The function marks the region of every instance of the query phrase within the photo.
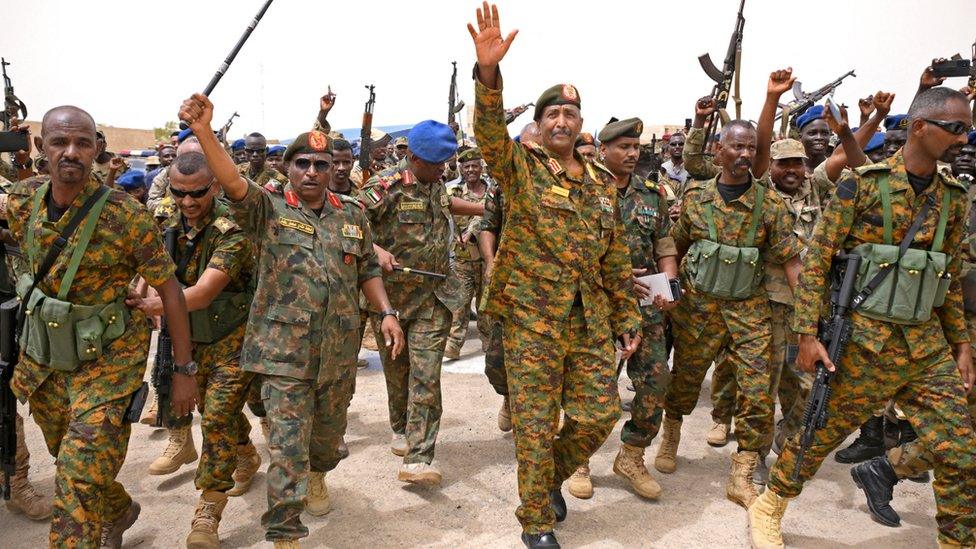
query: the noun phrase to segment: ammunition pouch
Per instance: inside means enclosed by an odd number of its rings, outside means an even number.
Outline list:
[[[74,371],[83,363],[98,359],[110,343],[125,333],[130,314],[123,301],[118,301],[107,304],[87,306],[75,304],[48,296],[35,287],[25,305],[26,325],[20,337],[20,346],[28,356],[40,364],[61,371]],[[23,274],[17,284],[18,295],[23,296],[33,283],[29,274]]]
[[[246,292],[221,292],[207,308],[189,313],[189,318],[191,333],[191,339],[192,343],[207,344],[214,343],[226,337],[236,329],[247,321],[251,302],[253,294]]]
[[[897,261],[897,266],[864,301],[858,312],[871,318],[901,324],[919,324],[930,320],[933,308],[943,305],[949,287],[950,279],[946,271],[950,256],[941,252],[908,248],[899,260],[899,246],[867,243],[856,247],[851,252],[863,258],[855,288],[859,293],[880,270]]]
[[[761,284],[764,271],[759,249],[755,247],[738,247],[721,244],[705,239],[701,239],[694,242],[689,248],[686,269],[693,287],[697,290],[711,296],[724,299],[741,300],[753,296]]]

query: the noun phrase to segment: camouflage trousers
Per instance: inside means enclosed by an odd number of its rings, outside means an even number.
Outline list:
[[[338,446],[345,432],[347,421],[346,413],[356,372],[350,372],[335,381],[318,386],[316,380],[306,380],[274,375],[263,375],[262,399],[268,414],[270,433],[269,451],[271,458],[267,473],[268,511],[262,515],[261,522],[266,531],[265,537],[267,541],[299,539],[308,535],[308,530],[300,519],[307,493],[309,469],[315,472],[329,472],[339,463]]]
[[[479,322],[481,317],[485,317],[488,335],[485,353],[485,374],[496,393],[503,396],[508,396],[507,376],[505,368],[503,344],[503,320],[489,317],[486,313],[480,313]]]
[[[626,365],[628,377],[634,385],[635,393],[631,410],[631,418],[625,422],[621,431],[621,441],[627,444],[643,448],[649,446],[659,431],[662,420],[664,399],[671,377],[668,367],[668,358],[665,339],[665,323],[659,312],[646,307],[642,309],[642,339],[637,351],[628,359]]]
[[[71,386],[71,373],[54,371],[29,397],[30,409],[36,423],[40,427],[50,454],[56,458],[55,491],[49,541],[51,547],[95,548],[99,546],[102,523],[119,518],[128,508],[132,500],[122,485],[115,480],[125,460],[130,433],[130,425],[124,417],[130,401],[130,395],[83,410],[75,403],[74,392],[80,388]]]
[[[483,261],[456,261],[454,267],[459,283],[459,295],[458,300],[462,305],[452,313],[452,323],[448,340],[448,344],[460,349],[465,342],[469,322],[472,300],[476,299],[476,309],[480,311],[483,291]],[[479,314],[477,324],[479,335],[483,347],[487,346],[488,333],[489,329],[487,321],[483,319],[483,315]]]
[[[18,413],[15,416],[16,453],[15,464],[15,470],[16,474],[22,474],[26,477],[30,462],[30,454],[26,442],[23,417]],[[0,477],[1,482],[3,477]]]
[[[905,411],[924,448],[938,448],[933,485],[937,507],[936,519],[941,540],[970,547],[975,541],[976,513],[976,433],[967,408],[966,395],[948,346],[944,344],[923,358],[911,357],[910,346],[897,328],[877,354],[853,341],[848,345],[831,383],[832,392],[827,409],[827,425],[816,431],[812,446],[807,453],[797,481],[791,479],[798,452],[798,435],[789,438],[781,455],[771,470],[768,487],[781,496],[795,497],[800,494],[804,482],[812,478],[827,455],[832,451],[891,397]]]
[[[734,303],[723,303],[721,307],[748,307],[753,310],[749,317],[737,315],[728,310],[710,313],[700,312],[686,300],[670,313],[674,327],[675,350],[671,383],[668,389],[664,406],[668,417],[678,420],[694,411],[703,380],[713,361],[727,362],[729,371],[733,372],[737,388],[734,410],[736,424],[735,435],[740,451],[760,451],[773,430],[773,400],[769,393],[771,374],[769,364],[772,336],[768,301],[755,299]],[[720,362],[715,371],[723,369]]]
[[[621,413],[617,385],[613,342],[609,339],[597,339],[587,331],[582,308],[574,305],[566,321],[551,321],[560,325],[560,339],[544,336],[508,319],[504,321],[504,349],[518,467],[517,476],[521,504],[515,514],[526,533],[533,534],[553,531],[555,516],[550,506],[549,492],[560,485],[581,465],[586,463],[608,437]],[[564,427],[557,433],[561,407],[565,414]]]
[[[404,319],[399,322],[406,338],[405,348],[394,361],[387,346],[378,344],[386,382],[391,429],[396,433],[405,433],[408,448],[403,460],[404,464],[417,463],[430,463],[433,459],[442,410],[440,378],[443,355],[451,323],[451,314],[447,307],[435,299],[432,315],[430,319]],[[378,314],[371,314],[371,319],[377,342],[384,341],[380,330],[381,318]]]

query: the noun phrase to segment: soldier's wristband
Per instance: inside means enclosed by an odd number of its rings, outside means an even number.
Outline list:
[[[397,318],[399,321],[399,311],[394,309],[387,309],[380,312],[381,320],[385,319],[386,316],[393,316]]]

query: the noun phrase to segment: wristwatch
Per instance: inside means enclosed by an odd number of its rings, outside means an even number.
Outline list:
[[[399,321],[399,311],[395,309],[388,309],[381,311],[380,316],[381,314],[381,320],[385,319],[386,316],[393,316],[397,318]]]
[[[196,362],[191,361],[186,364],[182,366],[174,365],[174,372],[177,373],[189,376],[194,376],[198,371],[198,366]]]

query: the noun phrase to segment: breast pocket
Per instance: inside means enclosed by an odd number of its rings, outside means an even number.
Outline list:
[[[405,246],[409,246],[409,243],[418,244],[424,244],[427,236],[427,228],[432,222],[432,214],[426,210],[402,210],[398,212],[399,231],[395,236],[395,241],[403,241]]]
[[[348,237],[341,237],[341,244],[342,252],[341,271],[344,282],[356,285],[358,281],[358,264],[363,255],[361,240]]]

